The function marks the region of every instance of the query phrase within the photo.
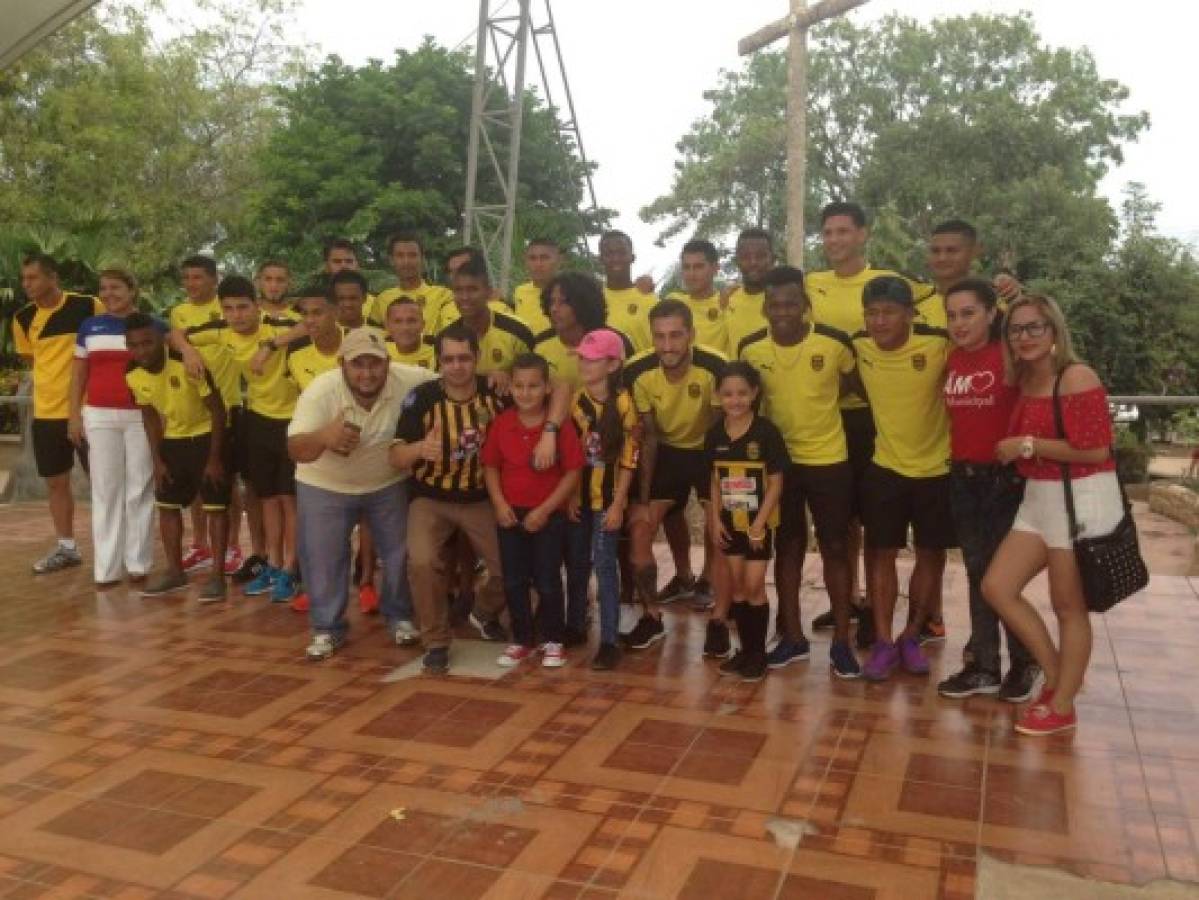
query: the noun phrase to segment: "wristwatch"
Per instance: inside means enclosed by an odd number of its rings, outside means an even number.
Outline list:
[[[548,420],[544,423],[543,430],[544,432],[553,434],[560,432],[560,425]]]
[[[1034,438],[1031,436],[1025,436],[1022,441],[1020,447],[1020,454],[1023,459],[1031,459],[1036,455]]]

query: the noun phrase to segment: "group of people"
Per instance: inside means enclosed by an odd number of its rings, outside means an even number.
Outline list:
[[[947,550],[960,545],[969,581],[971,632],[960,669],[937,686],[945,698],[990,694],[1027,706],[1015,727],[1044,735],[1071,727],[1092,641],[1063,498],[1063,478],[1070,478],[1083,534],[1105,535],[1123,514],[1104,390],[1094,372],[1076,360],[1062,312],[1051,298],[1024,292],[1011,275],[975,276],[979,236],[964,220],[945,221],[929,237],[926,281],[866,264],[867,216],[856,204],[838,202],[821,211],[824,272],[777,264],[770,234],[754,227],[738,235],[734,257],[740,279],[718,290],[718,250],[696,239],[681,249],[681,289],[660,299],[632,278],[633,244],[622,231],[604,233],[598,248],[605,279],[560,269],[561,252],[551,241],[533,240],[525,252],[526,281],[509,300],[494,291],[483,255],[465,246],[444,261],[450,287],[428,283],[421,239],[400,233],[387,244],[398,285],[373,296],[347,240],[329,244],[322,278],[294,292],[287,264],[267,260],[254,279],[219,274],[211,257],[191,256],[181,266],[184,299],[164,321],[136,311],[136,281],[122,269],[101,272],[99,299],[61,290],[52,258],[31,256],[21,270],[28,304],[15,315],[16,347],[34,362],[34,456],[47,485],[58,543],[33,569],[45,574],[78,564],[69,478],[75,455],[91,469],[95,580],[104,585],[128,575],[150,596],[182,590],[189,572],[210,567],[198,600],[224,601],[227,577],[310,616],[309,659],[324,660],[344,643],[351,584],[363,612],[380,612],[396,644],[423,644],[426,671],[448,672],[453,623],[464,618],[486,639],[506,644],[497,664],[563,666],[569,650],[589,643],[592,575],[599,633],[591,667],[613,669],[626,649],[645,650],[665,637],[662,606],[687,599],[709,615],[704,650],[726,675],[753,681],[811,655],[799,604],[810,516],[830,607],[811,624],[832,630],[828,662],[835,677],[875,681],[930,672],[922,644],[945,640],[941,592]],[[1045,568],[1060,635],[1056,643],[1022,589]],[[685,510],[693,494],[705,513],[703,565],[693,569]],[[898,555],[913,547],[906,619],[897,627]],[[167,568],[151,576],[152,507],[157,506]],[[662,528],[675,570],[662,585],[652,546]],[[765,579],[772,559],[777,593],[774,639]],[[243,508],[252,544],[249,558],[239,552]],[[192,546],[184,548],[183,510],[192,507]],[[1006,636],[1009,665],[1001,672],[1001,630]]]

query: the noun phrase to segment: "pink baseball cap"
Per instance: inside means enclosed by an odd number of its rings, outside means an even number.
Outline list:
[[[576,352],[579,357],[590,360],[611,359],[624,360],[625,355],[623,342],[617,333],[609,329],[598,329],[586,333],[576,348]]]

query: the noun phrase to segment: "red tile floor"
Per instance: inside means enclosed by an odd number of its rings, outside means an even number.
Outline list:
[[[946,576],[948,643],[934,650],[934,677],[870,685],[830,679],[825,636],[815,638],[812,659],[750,686],[720,678],[700,657],[704,618],[685,609],[668,609],[669,639],[610,673],[592,673],[578,653],[563,671],[528,668],[495,678],[383,678],[417,653],[388,646],[379,622],[353,616],[352,644],[324,665],[304,662],[305,618],[238,593],[225,605],[203,608],[190,599],[144,599],[123,587],[97,593],[87,568],[34,580],[27,564],[45,549],[49,530],[41,507],[0,508],[0,893],[1,897],[520,898],[964,898],[973,896],[980,854],[1123,883],[1199,878],[1199,679],[1191,668],[1199,651],[1199,585],[1181,577],[1155,579],[1149,592],[1095,622],[1094,660],[1075,733],[1046,740],[1019,738],[1010,730],[1014,710],[993,700],[941,701],[934,681],[955,666],[966,632],[963,574],[956,567]],[[809,586],[806,617],[822,611],[825,601]]]

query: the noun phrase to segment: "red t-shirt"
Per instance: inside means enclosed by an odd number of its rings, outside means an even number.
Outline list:
[[[543,432],[542,424],[528,429],[521,423],[517,409],[509,408],[499,415],[488,430],[481,457],[484,465],[499,470],[503,495],[511,506],[519,508],[533,508],[544,502],[554,490],[566,472],[581,469],[584,464],[584,455],[575,428],[565,427],[558,432],[558,459],[554,466],[544,470],[535,470],[532,463],[534,452]]]
[[[996,463],[995,445],[1006,436],[1019,393],[1018,389],[1005,383],[1002,345],[996,340],[973,352],[954,348],[948,359],[944,396],[950,418],[951,434],[951,456],[954,461],[978,463]]]
[[[1066,438],[1073,448],[1083,450],[1111,447],[1113,436],[1106,391],[1100,386],[1089,390],[1073,394],[1064,394],[1060,397]],[[1035,397],[1021,396],[1017,402],[1009,432],[1010,436],[1029,436],[1036,438],[1059,439],[1060,435],[1055,423],[1052,397]],[[1018,471],[1027,478],[1041,480],[1062,480],[1061,464],[1055,461],[1034,459],[1017,461]],[[1070,463],[1071,479],[1077,479],[1101,472],[1115,471],[1115,462],[1110,456],[1100,464]]]

